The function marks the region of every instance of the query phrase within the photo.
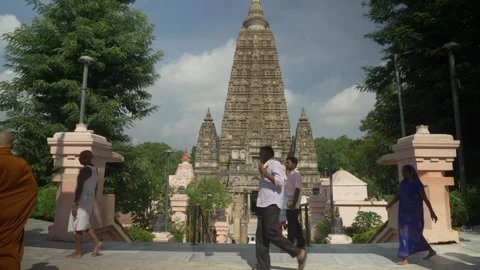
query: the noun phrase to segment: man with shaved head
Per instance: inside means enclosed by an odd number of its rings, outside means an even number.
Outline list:
[[[14,140],[12,134],[4,131],[0,131],[0,270],[6,269],[11,270],[19,270],[20,268],[24,247],[24,227],[33,209],[35,202],[38,186],[27,162],[21,158],[14,156],[12,152],[14,145]]]
[[[80,153],[79,161],[84,167],[80,169],[77,179],[77,183],[74,200],[72,205],[72,209],[69,220],[68,231],[75,233],[76,249],[73,253],[67,256],[67,258],[81,258],[82,256],[81,243],[82,245],[83,232],[87,232],[94,241],[94,248],[91,256],[97,256],[102,244],[97,237],[93,228],[91,227],[90,220],[91,215],[95,201],[98,178],[98,170],[92,163],[94,155],[91,151],[87,150]]]

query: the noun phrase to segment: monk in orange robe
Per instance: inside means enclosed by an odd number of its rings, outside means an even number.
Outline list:
[[[12,151],[14,144],[13,137],[10,133],[0,131],[0,270],[19,270],[20,268],[24,247],[24,227],[33,209],[35,203],[38,187],[35,179],[26,161],[13,155]]]

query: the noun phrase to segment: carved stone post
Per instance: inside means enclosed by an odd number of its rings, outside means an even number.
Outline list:
[[[459,145],[459,141],[454,140],[451,135],[443,134],[430,134],[428,127],[422,125],[417,127],[416,134],[399,139],[393,147],[394,153],[386,155],[380,158],[379,163],[383,165],[396,165],[399,173],[399,180],[402,181],[401,172],[403,166],[409,164],[414,166],[417,170],[420,178],[425,187],[425,191],[438,217],[438,223],[432,222],[428,209],[424,204],[424,216],[425,220],[424,235],[429,243],[452,242],[459,243],[459,236],[457,231],[452,230],[449,195],[448,186],[454,185],[454,181],[452,177],[445,177],[445,172],[453,170],[453,162],[456,156],[456,150]],[[374,242],[389,242],[398,241],[398,203],[389,212],[389,220],[388,227],[381,232],[374,240]]]
[[[174,194],[170,199],[173,215],[172,214],[172,219],[176,225],[177,226],[185,226],[187,218],[187,214],[189,202],[189,198],[188,195],[184,194]],[[184,236],[183,242],[186,242],[186,236]]]
[[[79,154],[85,150],[89,150],[93,152],[94,156],[93,164],[98,168],[99,175],[96,199],[91,218],[92,227],[95,228],[100,237],[106,240],[126,241],[130,241],[129,236],[114,222],[115,208],[115,194],[103,194],[105,166],[106,162],[124,162],[123,156],[111,151],[111,144],[104,137],[94,134],[93,131],[87,129],[87,125],[79,124],[74,132],[63,132],[55,133],[53,137],[47,139],[54,162],[54,166],[60,167],[60,173],[53,175],[53,182],[57,184],[56,206],[54,224],[48,228],[48,239],[55,241],[65,241],[70,242],[74,241],[74,234],[67,230],[69,217],[74,197],[77,176],[79,171],[83,166],[78,162]]]
[[[241,212],[242,205],[242,201],[241,194],[237,189],[234,194],[234,239],[237,243],[241,243],[239,242],[241,235],[240,230],[241,224],[241,220],[242,210]]]

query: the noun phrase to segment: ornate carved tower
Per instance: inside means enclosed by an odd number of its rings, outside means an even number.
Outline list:
[[[252,0],[247,17],[244,21],[238,37],[221,127],[221,136],[217,137],[214,124],[209,111],[201,127],[197,145],[195,168],[196,177],[201,179],[205,177],[219,176],[231,187],[236,187],[243,192],[255,191],[258,187],[258,171],[259,159],[258,155],[259,147],[263,145],[271,145],[274,149],[277,157],[284,159],[289,155],[296,154],[300,161],[299,168],[304,176],[305,187],[310,187],[319,180],[316,156],[311,128],[304,111],[297,128],[297,135],[291,138],[289,121],[282,77],[273,33],[265,16],[260,0]],[[303,191],[308,193],[308,189]]]
[[[312,187],[319,183],[320,179],[319,176],[316,150],[315,146],[311,126],[309,122],[304,107],[303,109],[297,125],[295,139],[295,146],[294,150],[295,156],[299,160],[298,169],[302,174],[303,186],[303,194],[309,194]]]
[[[196,147],[195,164],[195,176],[200,179],[213,176],[218,175],[218,138],[215,125],[212,118],[209,107],[207,113],[201,126]]]
[[[232,183],[231,177],[234,176],[234,182],[247,182],[258,175],[258,148],[263,145],[271,145],[275,150],[277,156],[286,158],[290,147],[290,126],[287,111],[284,89],[273,32],[269,26],[268,21],[265,17],[259,0],[252,0],[248,15],[238,36],[223,118],[219,152],[219,161],[220,173],[225,181]]]

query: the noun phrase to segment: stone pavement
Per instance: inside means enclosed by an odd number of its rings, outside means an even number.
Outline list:
[[[51,242],[46,241],[47,230],[49,223],[31,219],[26,226],[26,246],[22,269],[45,270],[86,270],[97,269],[108,270],[137,269],[214,270],[218,269],[247,270],[250,265],[255,263],[254,245],[226,245],[202,244],[195,246],[187,244],[130,243],[118,242],[105,242],[101,256],[91,257],[92,244],[88,243],[83,246],[86,253],[82,259],[66,259],[65,256],[73,251],[73,243]],[[461,234],[462,243],[457,245],[437,245],[433,247],[440,254],[429,261],[421,260],[423,254],[415,255],[410,259],[411,265],[407,266],[395,266],[397,244],[339,245],[315,245],[308,248],[309,258],[306,269],[367,269],[371,270],[382,269],[453,269],[457,270],[470,269],[480,269],[480,230]],[[287,255],[275,248],[271,248],[272,269],[296,269],[296,262]]]

